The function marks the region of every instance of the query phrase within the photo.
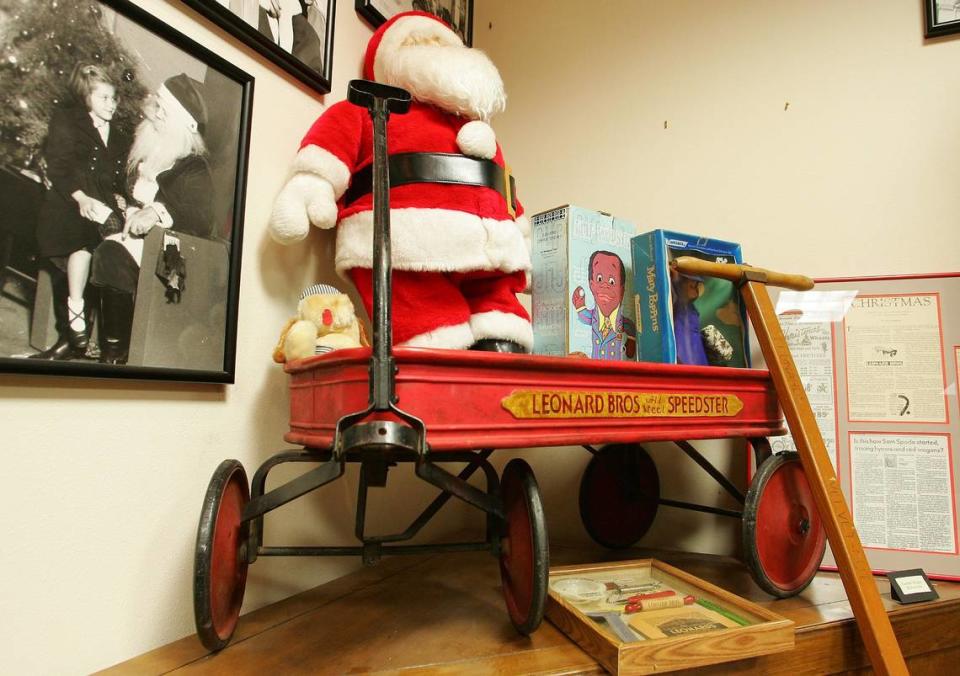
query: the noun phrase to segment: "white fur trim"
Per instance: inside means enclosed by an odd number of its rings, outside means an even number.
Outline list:
[[[530,222],[526,215],[521,215],[516,217],[515,223],[519,231],[522,233],[523,239],[528,251],[532,253],[532,231]]]
[[[388,29],[377,49],[373,66],[375,81],[407,89],[415,101],[431,104],[447,112],[470,119],[488,119],[505,108],[506,98],[502,78],[489,56],[477,49],[465,47],[457,35],[437,21],[427,17],[413,16],[402,19]]]
[[[474,120],[463,125],[457,135],[456,141],[459,148],[465,155],[485,159],[492,159],[496,154],[496,139],[495,132],[489,124],[480,120]]]
[[[336,199],[340,198],[348,187],[351,177],[350,168],[336,156],[328,151],[316,145],[307,145],[300,149],[292,165],[292,173],[312,173],[328,181],[334,189]]]
[[[500,220],[485,218],[459,211],[443,209],[399,208],[390,210],[393,269],[420,271],[443,271],[498,270],[504,272],[531,269],[531,260],[522,234],[513,220]],[[357,267],[372,268],[373,211],[363,211],[341,220],[338,226],[336,268],[342,270]]]
[[[420,347],[454,349],[465,349],[471,346],[475,341],[469,323],[442,327],[432,331],[418,335],[402,344],[407,347]]]
[[[174,225],[173,219],[167,208],[161,202],[151,202],[145,206],[151,208],[152,208],[157,215],[159,221],[158,225],[163,228],[168,229]]]
[[[470,326],[476,340],[481,340],[487,338],[511,340],[523,346],[530,352],[533,348],[533,334],[531,322],[517,315],[498,311],[490,311],[472,315],[470,319]]]
[[[463,42],[456,33],[437,20],[422,16],[409,16],[398,19],[385,31],[375,54],[373,68],[375,81],[383,82],[384,73],[383,68],[385,62],[392,58],[401,47],[413,41],[423,43],[433,41],[450,46],[463,46]]]

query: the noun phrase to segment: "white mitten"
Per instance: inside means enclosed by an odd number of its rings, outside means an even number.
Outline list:
[[[304,239],[308,233],[310,223],[320,228],[331,228],[336,224],[338,212],[333,188],[329,182],[315,174],[302,172],[293,175],[280,191],[275,200],[269,223],[269,230],[272,237],[281,244],[287,244]]]

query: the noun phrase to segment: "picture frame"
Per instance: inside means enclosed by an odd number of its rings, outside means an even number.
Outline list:
[[[960,4],[952,1],[942,0],[924,0],[925,24],[925,38],[933,38],[960,32]]]
[[[876,574],[922,567],[930,579],[960,581],[960,462],[957,451],[960,440],[960,313],[960,272],[816,279],[815,289],[802,292],[771,288],[772,301],[855,525],[871,570]],[[773,453],[797,450],[792,435],[769,438]],[[838,567],[829,546],[820,569],[834,571]],[[911,476],[922,474],[925,481],[910,485]],[[886,494],[902,481],[907,488]]]
[[[397,14],[408,11],[426,11],[446,21],[463,40],[468,47],[473,45],[473,0],[355,0],[355,10],[374,27],[378,27]]]
[[[257,0],[181,0],[187,5],[319,93],[329,93],[331,88],[336,0],[274,0],[278,15],[269,14]]]
[[[93,0],[89,3],[62,3],[56,13],[30,0],[16,0],[13,11],[0,18],[4,35],[15,36],[0,47],[23,68],[0,70],[0,86],[12,93],[17,110],[0,114],[0,373],[225,383],[234,383],[243,223],[254,78],[127,0]],[[86,259],[88,269],[76,278],[73,261]],[[97,107],[97,99],[114,102],[106,113]]]

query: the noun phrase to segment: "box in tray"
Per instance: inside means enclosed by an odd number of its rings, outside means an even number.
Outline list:
[[[707,582],[654,559],[551,568],[546,617],[612,673],[643,674],[684,669],[732,661],[789,650],[794,647],[794,627],[793,622]]]

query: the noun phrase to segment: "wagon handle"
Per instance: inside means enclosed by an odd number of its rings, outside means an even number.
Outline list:
[[[800,291],[811,290],[814,286],[813,280],[800,274],[783,273],[740,264],[730,264],[713,262],[687,256],[675,258],[671,263],[671,267],[682,273],[710,276],[728,280],[738,284],[747,281],[756,281],[769,285]]]
[[[881,675],[908,675],[905,662],[864,553],[860,539],[842,493],[813,412],[766,287],[772,285],[802,291],[813,289],[813,281],[804,276],[780,273],[744,265],[716,263],[690,257],[677,257],[670,266],[680,273],[719,277],[736,283],[743,299],[791,433],[797,445],[802,466],[817,507],[861,636],[875,672]]]
[[[395,365],[392,354],[391,307],[391,245],[389,204],[390,190],[387,148],[387,122],[390,113],[405,114],[410,107],[411,95],[407,90],[357,78],[348,84],[348,102],[367,109],[373,124],[373,209],[374,213],[373,258],[373,341],[370,375],[370,404],[375,411],[389,411],[395,401]]]

